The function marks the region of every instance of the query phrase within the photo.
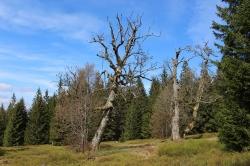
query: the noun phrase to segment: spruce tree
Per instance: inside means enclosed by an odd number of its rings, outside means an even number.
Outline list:
[[[47,116],[46,120],[47,120],[46,124],[50,124],[47,127],[47,129],[45,129],[47,134],[48,134],[48,140],[46,142],[48,143],[50,139],[50,130],[53,116],[54,116],[56,104],[56,97],[55,93],[54,95],[50,97],[48,93],[48,89],[47,91],[46,89],[44,97],[45,105],[45,113]]]
[[[5,110],[3,104],[2,104],[0,108],[0,146],[4,145],[3,144],[4,131],[6,127],[7,119],[6,111]]]
[[[225,143],[226,147],[234,150],[241,151],[250,147],[250,104],[249,100],[250,96],[250,35],[249,31],[250,23],[250,0],[223,0],[227,4],[222,7],[218,7],[218,16],[222,18],[224,22],[224,24],[213,22],[214,33],[217,39],[222,41],[224,45],[216,44],[220,49],[223,56],[218,68],[218,75],[219,79],[218,84],[218,88],[219,94],[223,96],[222,106],[220,106],[221,110],[221,126],[219,132],[219,137],[221,142]]]
[[[63,128],[63,124],[61,123],[60,119],[57,115],[58,111],[56,110],[60,109],[60,105],[63,105],[64,101],[63,100],[66,93],[64,89],[63,88],[63,82],[62,77],[60,77],[58,82],[58,86],[57,95],[54,95],[54,99],[56,103],[55,104],[55,109],[52,116],[51,115],[50,123],[49,140],[52,144],[53,145],[62,145],[64,140],[65,134],[65,132]]]
[[[8,111],[10,111],[8,116],[8,122],[4,135],[4,145],[7,146],[16,146],[23,145],[24,143],[24,134],[26,126],[27,118],[27,114],[24,102],[24,101],[22,98],[20,101],[13,105],[15,99],[13,98]]]
[[[13,94],[10,102],[7,109],[7,118],[6,127],[4,132],[3,145],[6,146],[12,146],[12,140],[11,142],[12,136],[12,134],[11,129],[13,128],[12,117],[13,117],[12,115],[14,111],[14,109],[16,102],[16,98],[15,94]]]
[[[154,77],[152,80],[152,81],[149,93],[150,103],[150,105],[153,105],[156,99],[160,92],[161,88],[161,83],[158,78]],[[166,79],[164,75],[163,79],[164,81],[162,82],[166,82]]]
[[[164,66],[161,76],[161,84],[163,89],[166,85],[167,87],[167,84],[169,81],[170,80],[169,77],[166,67]]]
[[[146,138],[148,137],[150,133],[149,126],[150,119],[147,117],[149,117],[148,100],[147,95],[145,90],[141,79],[138,79],[136,85],[135,95],[136,95],[132,102],[127,111],[126,118],[124,134],[124,138],[127,139],[133,139]]]
[[[204,91],[203,100],[207,102],[204,102],[200,103],[200,105],[196,122],[196,124],[193,130],[196,132],[200,133],[209,132],[217,132],[219,126],[218,115],[220,111],[219,106],[220,108],[220,102],[218,99],[219,97],[216,91],[217,82],[217,78],[214,78],[208,77],[208,83]]]
[[[49,139],[49,133],[48,135],[49,127],[49,115],[47,111],[46,110],[46,104],[43,97],[40,89],[38,89],[35,97],[33,101],[32,107],[30,112],[29,113],[29,118],[25,135],[25,140],[26,144],[44,144],[48,143]]]
[[[155,77],[152,80],[151,86],[149,91],[149,95],[147,107],[147,111],[143,114],[143,117],[142,122],[143,120],[142,128],[143,138],[149,138],[151,135],[151,127],[150,125],[151,117],[153,113],[153,107],[155,103],[158,96],[159,96],[160,92],[162,89],[162,85],[159,79]],[[163,70],[162,78],[163,82],[163,84],[166,84],[167,82],[167,76],[165,72],[164,71],[166,70]]]

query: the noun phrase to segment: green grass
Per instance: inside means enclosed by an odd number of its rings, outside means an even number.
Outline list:
[[[73,166],[97,166],[101,165],[108,166],[149,166],[153,165],[160,166],[172,165],[185,166],[206,166],[221,165],[250,166],[250,152],[238,153],[229,152],[225,151],[223,146],[218,142],[215,136],[208,136],[210,135],[197,139],[182,140],[178,142],[173,142],[169,140],[150,139],[144,140],[133,140],[120,143],[114,142],[105,142],[101,144],[101,149],[96,155],[96,160],[87,160],[87,154],[77,153],[73,151],[68,147],[60,146],[43,145],[6,148],[1,148],[4,152],[0,158],[0,165],[7,166],[56,166],[60,165]]]
[[[236,165],[249,166],[250,164],[250,152],[240,153],[234,152],[230,152],[226,151],[223,145],[218,142],[216,138],[214,138],[206,137],[208,138],[198,139],[182,140],[178,142],[171,142],[169,141],[163,144],[159,145],[158,152],[158,156],[163,156],[168,158],[179,159],[183,161],[177,164],[184,165],[226,165],[224,166],[231,165]]]
[[[183,140],[176,142],[170,142],[170,141],[159,147],[158,153],[161,157],[162,155],[173,156],[186,156],[190,157],[194,155],[196,155],[200,153],[204,153],[212,151],[216,149],[216,150],[221,151],[223,150],[223,146],[215,141],[209,141],[202,139],[191,139],[189,140]]]

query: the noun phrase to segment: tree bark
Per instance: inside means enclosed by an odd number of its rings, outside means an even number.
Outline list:
[[[172,140],[176,140],[180,139],[179,128],[179,107],[178,94],[179,86],[177,80],[177,74],[178,60],[179,52],[177,52],[176,55],[175,59],[173,59],[173,90],[173,103],[174,111],[173,109],[174,114],[172,118]]]
[[[111,91],[108,98],[106,104],[102,107],[98,109],[104,110],[103,111],[103,117],[99,126],[92,140],[91,145],[91,150],[94,152],[98,150],[99,145],[101,141],[101,138],[106,126],[109,119],[109,115],[110,113],[113,109],[113,102],[115,98],[116,95],[114,90],[111,90]]]

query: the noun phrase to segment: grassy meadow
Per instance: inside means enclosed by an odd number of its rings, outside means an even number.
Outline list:
[[[103,142],[101,145],[100,150],[96,155],[95,160],[88,160],[87,158],[88,154],[84,154],[75,152],[68,147],[62,146],[40,145],[33,146],[7,147],[1,148],[0,153],[0,166],[57,166],[61,165],[70,166],[96,166],[100,165],[109,166],[149,166],[153,165],[164,166],[168,165],[185,166],[214,166],[218,166],[222,165],[229,166],[250,166],[250,152],[237,153],[235,152],[229,152],[224,149],[223,145],[218,142],[217,137],[209,135],[205,135],[200,139],[194,139],[182,140],[178,142],[173,142],[169,140],[152,139],[140,140],[135,140],[123,142]]]

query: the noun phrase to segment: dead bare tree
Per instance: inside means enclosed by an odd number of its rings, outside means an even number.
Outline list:
[[[118,92],[118,88],[121,86],[126,86],[134,82],[135,79],[140,77],[141,78],[147,79],[146,73],[154,69],[157,66],[153,65],[147,66],[146,63],[149,59],[149,57],[140,45],[149,37],[154,35],[148,32],[143,34],[140,34],[142,23],[141,17],[139,16],[134,19],[132,18],[125,18],[125,22],[122,16],[116,16],[116,26],[109,21],[110,41],[107,41],[103,35],[98,35],[93,38],[92,42],[100,45],[102,49],[101,53],[96,55],[108,63],[110,69],[103,72],[107,75],[110,84],[109,95],[106,102],[102,107],[96,108],[103,111],[103,116],[99,126],[92,140],[91,147],[92,145],[92,151],[96,151],[100,143],[102,135],[109,119],[110,112],[113,111],[114,106],[113,104]]]
[[[195,98],[193,104],[194,105],[192,109],[192,118],[191,120],[184,131],[184,136],[190,132],[194,127],[198,112],[200,104],[202,102],[202,98],[205,89],[208,84],[208,68],[210,59],[212,54],[212,50],[208,47],[208,43],[206,43],[203,47],[199,45],[194,48],[190,47],[187,47],[183,49],[179,49],[176,53],[174,58],[172,60],[172,66],[168,66],[171,72],[173,83],[173,90],[172,105],[173,109],[172,126],[172,140],[176,140],[180,139],[179,128],[179,119],[180,115],[179,100],[179,85],[177,75],[178,64],[179,65],[185,61],[187,62],[193,58],[198,57],[202,58],[201,77],[199,81],[198,87]],[[187,51],[193,54],[193,55],[188,58],[184,58],[184,57],[180,58],[180,54],[184,51]]]
[[[177,74],[178,66],[185,61],[188,61],[193,58],[193,56],[189,58],[180,57],[180,54],[184,51],[189,51],[192,49],[189,47],[185,47],[187,48],[180,48],[176,51],[175,56],[172,60],[171,67],[168,63],[169,70],[170,70],[173,82],[172,88],[173,88],[172,105],[173,114],[171,123],[172,135],[171,133],[172,140],[177,140],[181,138],[180,136],[179,125],[180,110],[179,105],[179,92],[178,94],[180,87],[179,82],[177,76]]]
[[[200,104],[202,101],[202,99],[206,85],[207,87],[209,83],[208,80],[208,71],[209,63],[210,59],[213,54],[213,53],[212,49],[208,47],[208,43],[204,43],[206,44],[202,47],[200,46],[195,46],[197,47],[193,50],[195,55],[196,55],[202,58],[201,76],[199,80],[198,88],[196,94],[196,96],[194,100],[194,105],[192,109],[192,118],[191,120],[184,131],[184,136],[192,131],[193,127],[194,128],[197,117]],[[211,101],[206,101],[209,102]]]

